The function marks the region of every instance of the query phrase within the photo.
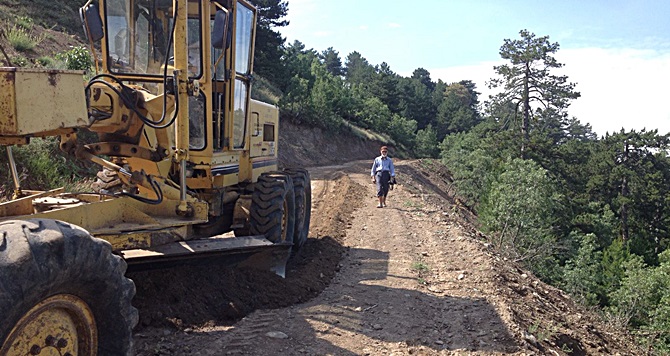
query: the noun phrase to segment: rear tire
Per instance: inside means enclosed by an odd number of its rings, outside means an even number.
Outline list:
[[[0,328],[1,354],[12,354],[18,350],[60,347],[59,351],[75,348],[78,354],[92,348],[99,355],[130,355],[132,351],[132,329],[138,321],[138,311],[130,304],[135,292],[134,282],[124,277],[127,263],[121,258],[112,254],[111,245],[106,241],[92,237],[89,233],[79,227],[59,221],[44,219],[0,221],[0,305],[0,314],[3,318]],[[77,328],[71,328],[69,333],[59,327],[62,318],[52,318],[59,315],[66,315]],[[49,315],[53,322],[42,324],[30,320],[32,316]],[[34,338],[28,329],[36,327],[51,338]],[[67,345],[67,341],[76,339],[93,345]],[[22,327],[13,330],[17,324]],[[89,317],[85,317],[88,309]]]
[[[292,179],[289,175],[282,172],[268,172],[261,175],[254,187],[250,212],[250,233],[253,235],[263,235],[269,240],[275,243],[284,242],[288,242],[293,243],[295,224],[295,196]]]
[[[309,229],[311,217],[311,182],[309,173],[306,169],[296,168],[288,168],[284,170],[292,177],[294,187],[296,206],[295,212],[296,218],[295,228],[293,241],[294,241],[293,249],[296,251],[300,249],[306,242],[308,238]]]

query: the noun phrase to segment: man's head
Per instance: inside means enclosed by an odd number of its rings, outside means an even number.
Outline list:
[[[387,146],[382,146],[380,150],[382,156],[385,157],[387,156],[388,151]]]

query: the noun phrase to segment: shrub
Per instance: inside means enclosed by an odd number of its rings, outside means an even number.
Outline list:
[[[82,70],[87,71],[91,69],[92,65],[92,58],[90,53],[87,48],[81,46],[77,46],[79,47],[74,47],[70,50],[62,52],[56,55],[56,59],[60,60],[65,62],[67,69],[74,70]]]
[[[44,56],[37,58],[37,62],[40,66],[48,68],[53,67],[54,67],[55,63],[54,59],[48,56]]]
[[[12,64],[17,67],[26,67],[28,66],[30,62],[24,57],[22,56],[12,57]]]

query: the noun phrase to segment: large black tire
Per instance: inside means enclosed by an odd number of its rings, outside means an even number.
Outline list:
[[[295,211],[296,219],[294,237],[293,241],[294,241],[293,249],[297,251],[299,249],[306,243],[308,236],[311,217],[311,182],[309,173],[306,169],[296,168],[288,168],[283,170],[290,175],[293,182],[295,194],[296,207]]]
[[[125,277],[126,263],[122,258],[112,254],[111,245],[106,241],[92,237],[89,233],[79,227],[55,220],[40,219],[0,221],[0,314],[2,318],[0,325],[0,344],[4,344],[11,331],[23,316],[48,298],[52,299],[65,298],[69,295],[77,297],[90,308],[97,328],[98,355],[130,355],[132,351],[132,329],[138,321],[138,312],[130,303],[136,292],[134,283]]]
[[[268,172],[261,175],[254,187],[250,212],[250,233],[253,235],[263,235],[269,240],[275,243],[284,242],[288,242],[293,243],[293,239],[295,226],[295,196],[292,179],[289,175],[282,172]]]

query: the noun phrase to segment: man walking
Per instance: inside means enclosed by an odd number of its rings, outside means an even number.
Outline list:
[[[393,164],[391,158],[387,157],[388,151],[387,146],[382,146],[380,151],[381,155],[375,158],[371,170],[371,178],[373,183],[376,183],[377,189],[377,195],[379,202],[377,208],[381,208],[386,206],[386,199],[389,189],[389,184],[391,177],[395,177],[395,173]]]

